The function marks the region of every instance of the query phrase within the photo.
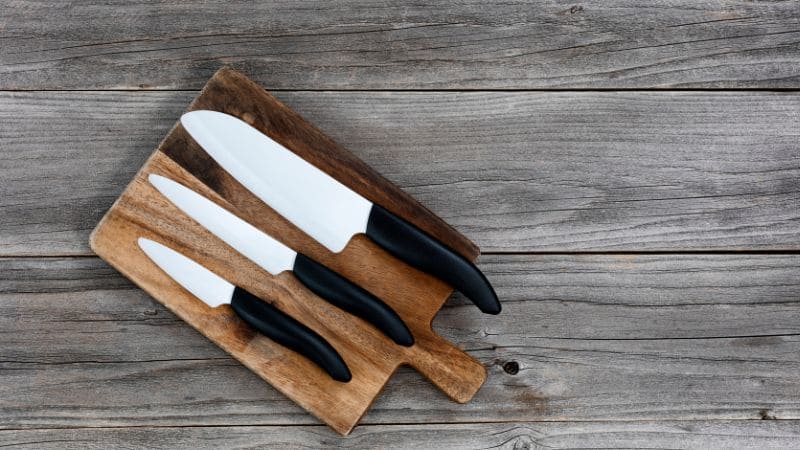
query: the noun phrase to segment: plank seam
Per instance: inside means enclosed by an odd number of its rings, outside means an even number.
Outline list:
[[[617,251],[523,251],[519,252],[511,251],[492,251],[482,252],[480,256],[661,256],[679,256],[684,255],[688,256],[719,255],[743,256],[754,255],[795,256],[800,254],[800,250],[792,249],[776,249],[772,250],[665,250]],[[0,260],[43,259],[79,259],[100,258],[96,255],[92,254],[65,253],[67,254],[44,254],[40,255],[30,254],[0,254]]]
[[[741,423],[750,422],[757,423],[765,420],[783,422],[796,422],[800,423],[800,419],[790,418],[786,419],[778,418],[767,419],[747,418],[721,418],[719,419],[667,419],[663,420],[649,419],[601,419],[571,420],[567,421],[561,420],[534,420],[470,421],[448,422],[444,421],[406,422],[373,422],[360,424],[358,428],[385,426],[412,426],[465,425],[510,424],[563,424],[586,423],[606,423],[611,422],[615,423],[646,424],[662,424],[692,422],[716,423],[735,422]],[[15,431],[82,430],[149,429],[220,428],[243,428],[247,427],[276,428],[302,427],[309,428],[327,428],[325,424],[306,423],[288,424],[284,423],[268,424],[224,424],[152,425],[84,426],[0,428],[0,433]]]
[[[800,93],[800,87],[784,88],[658,88],[523,88],[463,88],[381,89],[304,89],[272,88],[265,86],[264,88],[270,92],[323,93],[329,92],[334,93],[340,92],[347,93],[425,93],[449,92],[456,93],[462,92],[467,93],[507,93],[566,93],[570,92],[605,93],[622,92],[629,93],[650,92],[726,92],[735,93],[758,92],[791,93]],[[156,88],[144,89],[138,88],[122,89],[118,88],[108,89],[68,89],[0,88],[0,93],[29,92],[62,92],[66,93],[75,92],[82,93],[123,92],[160,93],[167,92],[190,93],[197,92],[201,89],[162,89]]]

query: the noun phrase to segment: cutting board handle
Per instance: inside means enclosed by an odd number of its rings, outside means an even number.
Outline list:
[[[432,331],[427,336],[417,336],[417,343],[409,351],[411,355],[407,364],[414,368],[455,401],[459,403],[466,403],[471,399],[485,381],[487,373],[483,364]]]

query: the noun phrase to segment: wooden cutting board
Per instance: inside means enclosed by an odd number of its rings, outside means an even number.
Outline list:
[[[452,291],[447,285],[400,262],[362,235],[354,237],[344,251],[335,255],[296,228],[245,189],[212,160],[177,123],[93,231],[89,245],[103,259],[270,384],[341,434],[348,434],[371,405],[398,366],[405,364],[412,366],[458,403],[470,400],[486,379],[486,370],[479,362],[433,332],[430,323]],[[379,204],[421,228],[474,262],[479,253],[477,246],[239,72],[224,67],[213,76],[187,110],[207,109],[224,112],[241,118],[373,202]],[[162,174],[194,189],[287,245],[327,265],[379,297],[396,310],[410,328],[417,342],[410,348],[398,346],[367,323],[336,308],[309,292],[288,271],[275,277],[253,264],[178,210],[146,181],[150,173]],[[268,301],[319,333],[338,350],[354,376],[350,383],[336,382],[314,364],[253,331],[226,305],[213,310],[181,287],[148,259],[136,244],[138,237],[147,237],[172,247],[232,282]]]

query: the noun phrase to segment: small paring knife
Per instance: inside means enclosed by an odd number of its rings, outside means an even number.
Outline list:
[[[220,112],[199,109],[185,114],[181,118],[182,125],[199,145],[222,167],[255,195],[299,228],[335,253],[342,251],[354,235],[364,233],[377,244],[399,259],[416,268],[435,276],[461,292],[485,313],[498,314],[502,309],[494,290],[482,272],[472,263],[425,232],[380,206],[371,202],[240,119]]]
[[[327,341],[312,330],[280,310],[243,289],[229,282],[187,257],[157,242],[144,238],[138,238],[138,245],[153,262],[180,285],[212,308],[225,304],[230,304],[233,310],[248,324],[274,341],[306,357],[328,373],[335,380],[341,382],[349,382],[352,376],[346,364],[339,354]]]
[[[321,298],[349,313],[366,320],[399,345],[410,346],[415,342],[409,329],[394,310],[374,295],[304,254],[295,251],[203,196],[183,185],[165,177],[155,174],[150,174],[147,179],[157,190],[187,215],[237,251],[274,276],[288,270],[306,287]]]

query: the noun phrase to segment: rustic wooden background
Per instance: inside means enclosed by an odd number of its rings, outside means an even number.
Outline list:
[[[246,3],[162,1],[51,2],[0,0],[0,446],[103,448],[120,445],[211,448],[255,445],[385,447],[800,447],[800,93],[800,5],[793,1],[511,1],[495,4],[474,0],[413,3],[375,1]],[[502,316],[485,316],[458,296],[452,299],[435,321],[434,328],[484,362],[490,370],[487,384],[467,406],[453,403],[415,372],[402,369],[350,438],[340,437],[282,396],[91,254],[87,235],[205,81],[225,63],[240,69],[474,240],[485,251],[479,262],[505,303]]]

